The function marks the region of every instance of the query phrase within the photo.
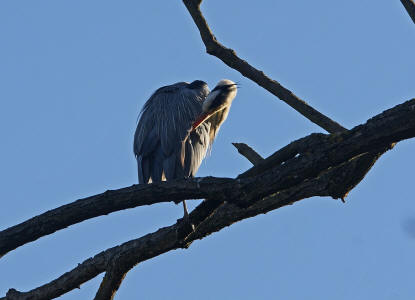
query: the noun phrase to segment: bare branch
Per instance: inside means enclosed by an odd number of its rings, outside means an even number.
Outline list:
[[[139,239],[128,242],[116,247],[104,251],[85,261],[72,270],[64,274],[55,280],[31,291],[26,293],[21,293],[14,290],[7,292],[7,298],[1,298],[1,300],[20,299],[30,299],[34,300],[47,299],[52,299],[78,287],[83,283],[93,278],[107,269],[112,259],[115,257],[124,255],[137,257],[137,255],[154,252],[154,256],[160,254],[160,249],[164,252],[168,249],[172,249],[175,247],[174,243],[176,234],[173,228],[166,227],[161,229],[154,233],[146,235]],[[143,257],[143,260],[151,257]]]
[[[286,146],[277,151],[273,154],[257,164],[252,168],[238,176],[241,177],[245,177],[254,176],[261,173],[270,168],[270,166],[281,164],[288,160],[293,158],[301,153],[306,151],[309,146],[310,146],[308,140],[310,139],[310,135],[306,137],[302,138],[292,142]],[[320,143],[323,141],[320,141],[315,138],[314,141],[316,143]],[[319,138],[319,135],[315,136]]]
[[[218,191],[222,190],[221,185],[228,180],[225,180],[207,177],[198,181],[184,181],[176,182],[172,181],[159,183],[155,184],[135,185],[117,190],[109,190],[103,193],[75,201],[75,202],[53,209],[19,224],[4,230],[0,232],[0,257],[22,245],[54,232],[85,220],[117,211],[134,207],[164,202],[174,202],[178,203],[184,199],[195,199],[208,198],[215,195]]]
[[[152,245],[155,246],[159,243],[165,247],[163,253],[178,248],[188,248],[194,240],[202,238],[227,226],[242,219],[251,217],[290,204],[294,202],[314,195],[325,196],[327,190],[326,181],[327,177],[332,177],[331,172],[337,171],[336,168],[315,179],[306,181],[299,185],[264,198],[245,209],[230,203],[224,204],[201,224],[196,231],[188,236],[185,243],[177,238],[173,238],[173,231],[180,232],[179,223],[159,230],[153,234]],[[142,261],[154,257],[148,254],[153,253],[153,249],[142,247],[148,240],[147,235],[146,237],[131,241],[114,248],[108,250],[95,256],[92,260],[100,261],[104,255],[110,260],[113,257],[124,257],[129,258],[129,264],[134,265]],[[53,286],[60,281],[67,282],[64,277],[65,275],[48,284],[26,293],[20,293],[15,290],[8,293],[8,300],[13,300],[28,299],[25,297],[33,297],[34,300],[43,299],[49,299],[57,292],[62,294],[70,290],[59,290]],[[103,270],[97,269],[88,270],[78,267],[68,273],[75,274],[79,276],[72,276],[73,279],[84,278],[88,278],[83,281],[70,282],[72,289],[98,275]],[[95,298],[98,299],[112,299],[110,298]],[[345,167],[346,163],[338,168]],[[101,261],[97,264],[101,265]]]
[[[57,279],[40,287],[25,293],[19,292],[13,289],[9,290],[6,298],[0,298],[0,300],[21,300],[29,298],[33,300],[50,299],[57,297],[69,291],[78,287],[83,283],[102,273],[115,257],[122,257],[131,265],[135,265],[140,262],[168,251],[180,248],[187,248],[195,239],[200,239],[233,223],[244,218],[252,217],[260,213],[265,213],[271,210],[285,205],[305,197],[317,194],[325,195],[322,193],[326,188],[324,184],[319,183],[315,180],[310,180],[290,190],[282,191],[275,195],[262,199],[261,202],[246,209],[240,208],[232,203],[226,203],[209,218],[209,222],[205,222],[193,233],[183,239],[178,239],[178,233],[182,231],[181,227],[185,224],[179,221],[174,225],[160,229],[156,232],[147,235],[138,239],[127,242],[119,246],[106,250],[87,260],[69,272],[66,273]],[[198,208],[189,215],[193,219],[199,208]],[[95,298],[98,299],[112,299],[110,298]],[[185,238],[186,243],[182,242]]]
[[[174,225],[162,228],[155,232],[102,252],[84,262],[55,280],[31,291],[22,293],[12,289],[7,293],[7,299],[50,299],[66,293],[103,272],[107,271],[110,276],[116,262],[122,262],[119,274],[124,273],[138,263],[174,249],[189,247],[191,243],[236,222],[292,203],[313,196],[330,196],[334,198],[343,198],[361,180],[368,170],[367,163],[372,163],[375,155],[375,159],[392,144],[408,138],[415,138],[415,98],[380,114],[347,132],[332,135],[314,134],[302,139],[303,146],[299,146],[300,140],[296,142],[299,155],[265,169],[261,173],[253,172],[253,176],[245,175],[259,167],[254,166],[251,170],[234,179],[209,178],[211,185],[220,185],[215,195],[211,195],[210,200],[202,202],[189,216],[190,223],[197,225],[195,231],[189,230],[189,224],[181,219]],[[190,187],[205,179],[197,179],[187,181],[177,181],[171,185],[179,185],[183,190],[183,195],[187,195],[185,185],[190,182]],[[110,291],[115,291],[114,287],[122,280],[122,276],[118,275],[110,286]],[[161,186],[153,185],[151,189],[158,190]],[[365,164],[362,169],[361,162]],[[167,197],[170,191],[166,191]],[[214,196],[220,195],[220,199]]]
[[[232,143],[234,147],[238,150],[238,152],[246,158],[254,165],[256,165],[260,163],[260,162],[264,160],[258,153],[246,144],[244,143]]]
[[[400,0],[409,15],[414,23],[415,23],[415,4],[414,0]]]
[[[134,265],[125,264],[121,259],[116,258],[112,260],[112,261],[101,283],[94,300],[112,300],[121,284],[127,273]]]
[[[150,185],[136,185],[118,190],[110,191],[94,196],[79,200],[42,214],[20,224],[7,229],[0,232],[0,250],[2,255],[24,244],[68,226],[97,216],[136,206],[169,201],[179,202],[185,199],[197,199],[204,198],[213,199],[220,193],[231,191],[236,188],[234,179],[206,177],[200,179],[164,182]],[[246,178],[258,176],[271,169],[296,156],[310,156],[310,153],[326,150],[320,147],[329,141],[340,140],[361,128],[367,128],[367,124],[359,126],[348,132],[332,135],[314,134],[296,141],[278,151],[256,166],[242,174],[237,178]],[[384,128],[376,127],[380,132],[373,132],[366,142],[367,143],[375,137],[390,132],[393,122],[400,122],[396,119]],[[390,111],[394,112],[400,107],[411,107],[414,99],[394,108]],[[294,175],[299,178],[291,169],[285,166],[284,173]],[[326,162],[325,165],[316,166],[315,170],[320,170],[324,167],[330,166],[330,162]],[[375,145],[367,144],[367,151],[375,151]],[[397,141],[392,139],[385,144],[384,148]],[[412,123],[406,122],[405,127]],[[355,155],[359,155],[360,148]],[[406,119],[405,115],[400,119]],[[337,149],[342,153],[343,149]],[[355,146],[360,145],[357,141]],[[373,122],[369,120],[368,125]],[[380,114],[377,118],[384,115]]]
[[[268,77],[261,71],[255,68],[245,61],[241,59],[236,55],[235,51],[222,45],[217,40],[210,29],[200,9],[200,5],[202,1],[188,0],[183,0],[184,3],[192,17],[200,32],[201,37],[208,53],[222,60],[228,66],[238,71],[244,76],[250,79],[289,105],[301,114],[311,121],[324,129],[330,133],[341,132],[347,129],[316,110],[298,97],[278,82]]]

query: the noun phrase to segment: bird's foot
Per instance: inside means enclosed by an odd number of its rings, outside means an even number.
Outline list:
[[[189,215],[187,211],[186,210],[183,217],[183,221],[190,226],[188,227],[191,228],[192,233],[193,232],[195,231],[195,227],[194,224],[191,223]]]

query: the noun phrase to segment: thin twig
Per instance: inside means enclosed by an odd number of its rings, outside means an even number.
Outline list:
[[[316,110],[278,82],[268,77],[261,71],[250,65],[247,61],[243,60],[236,55],[235,51],[222,45],[213,34],[208,25],[200,9],[200,5],[202,1],[188,0],[183,1],[199,30],[202,39],[208,53],[222,60],[228,66],[238,71],[244,76],[250,79],[273,94],[296,110],[305,117],[330,133],[341,132],[347,129]]]
[[[314,146],[322,143],[326,136],[327,135],[321,134],[311,134],[311,135],[304,137],[294,141],[280,149],[273,154],[262,161],[255,165],[250,169],[239,175],[238,178],[242,178],[247,177],[254,176],[263,172],[268,169],[272,166],[285,163],[287,160],[291,159],[310,148]]]
[[[264,160],[258,153],[246,144],[244,143],[232,143],[234,147],[238,150],[239,153],[250,161],[253,165],[257,165],[258,164]]]

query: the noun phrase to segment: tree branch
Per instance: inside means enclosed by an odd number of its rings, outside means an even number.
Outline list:
[[[415,23],[415,2],[412,0],[400,0],[409,15],[414,23]]]
[[[171,226],[162,228],[155,232],[147,235],[135,240],[132,240],[121,245],[104,251],[89,259],[80,264],[75,268],[49,283],[25,293],[19,292],[14,289],[10,289],[5,298],[0,298],[0,300],[18,300],[29,299],[33,300],[52,299],[80,286],[83,283],[93,278],[103,272],[108,267],[115,257],[125,257],[125,263],[131,265],[135,265],[140,262],[169,251],[180,248],[188,248],[194,240],[200,239],[233,223],[241,219],[251,217],[261,213],[265,213],[271,210],[285,205],[295,201],[295,196],[299,199],[305,197],[309,194],[320,194],[325,188],[324,184],[320,184],[312,180],[294,188],[263,199],[262,202],[249,208],[244,209],[230,203],[226,203],[211,217],[207,223],[200,223],[205,226],[198,229],[187,237],[180,239],[178,237],[178,233],[183,231],[181,227],[185,224],[179,221],[175,224]],[[190,218],[194,219],[200,209],[198,207],[190,214]],[[95,299],[112,299],[110,298],[97,298],[99,291]]]
[[[135,265],[129,265],[125,263],[117,257],[113,259],[108,268],[98,290],[94,299],[95,300],[112,300],[114,297],[123,280],[128,272]]]
[[[264,160],[258,153],[246,144],[242,143],[232,143],[234,147],[238,150],[238,152],[250,161],[253,165],[257,165],[258,164]]]
[[[189,224],[181,219],[174,225],[162,228],[155,232],[106,250],[87,260],[69,272],[47,284],[28,292],[22,293],[12,289],[7,293],[7,298],[0,299],[50,299],[66,293],[103,272],[107,271],[110,278],[117,263],[121,262],[120,274],[127,271],[138,263],[174,249],[189,247],[191,243],[236,222],[292,203],[313,196],[330,196],[334,198],[343,198],[357,184],[367,171],[367,167],[359,169],[360,161],[372,161],[374,153],[380,153],[392,144],[408,138],[415,138],[415,98],[380,114],[347,132],[332,135],[314,134],[292,143],[298,151],[299,155],[291,156],[281,164],[277,159],[271,167],[256,171],[261,166],[255,166],[235,179],[211,178],[206,179],[214,186],[220,184],[214,195],[210,193],[210,200],[202,202],[189,216],[190,223],[197,225],[195,231],[189,230]],[[176,200],[184,200],[190,193],[185,190],[188,183],[192,193],[195,184],[202,182],[207,178],[197,179],[172,182],[172,188],[176,185],[183,189],[180,198],[173,189],[173,194]],[[118,275],[112,282],[109,286],[116,287],[123,277]],[[157,192],[161,185],[152,185],[148,188]],[[170,197],[170,192],[165,190],[165,197]],[[214,197],[220,194],[220,198]],[[108,290],[114,291],[114,287]]]
[[[7,253],[12,250],[34,240],[85,220],[117,211],[134,207],[165,202],[173,202],[178,203],[184,199],[195,199],[208,198],[217,194],[229,180],[225,179],[207,177],[196,181],[182,181],[176,182],[172,181],[153,184],[135,185],[117,190],[109,190],[103,193],[75,201],[75,202],[53,209],[19,224],[4,230],[0,232],[0,258]]]
[[[286,103],[308,119],[330,133],[341,132],[347,129],[316,110],[279,83],[265,75],[263,72],[253,67],[246,61],[239,58],[234,50],[226,47],[219,42],[217,40],[210,29],[200,9],[200,5],[202,1],[188,0],[182,0],[192,17],[199,30],[203,43],[205,44],[207,53],[217,57],[230,67],[238,71],[244,76],[250,79]]]

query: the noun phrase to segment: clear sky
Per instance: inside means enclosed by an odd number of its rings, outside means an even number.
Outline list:
[[[204,80],[212,87],[222,78],[229,78],[242,84],[227,121],[221,129],[210,157],[204,161],[197,175],[234,177],[250,167],[250,163],[236,152],[230,142],[246,142],[265,157],[295,139],[321,130],[282,102],[205,52],[197,30],[181,1],[111,1],[1,0],[0,7],[0,229],[4,229],[48,210],[87,196],[137,183],[136,166],[132,151],[133,134],[139,109],[157,87],[181,81]],[[413,192],[415,140],[402,142],[383,156],[360,185],[351,192],[345,204],[328,198],[313,198],[236,224],[192,245],[189,249],[173,251],[141,264],[129,272],[115,299],[343,299],[412,299],[415,292],[415,205]],[[205,1],[203,11],[217,38],[255,66],[290,89],[317,109],[349,128],[384,110],[415,96],[415,27],[399,1],[352,0],[246,1],[229,0],[225,1]],[[182,214],[182,207],[168,203],[124,211],[86,221],[21,247],[0,259],[0,297],[11,287],[23,291],[29,290],[54,279],[86,259],[105,249],[174,223]],[[92,299],[102,278],[102,274],[59,299]]]

